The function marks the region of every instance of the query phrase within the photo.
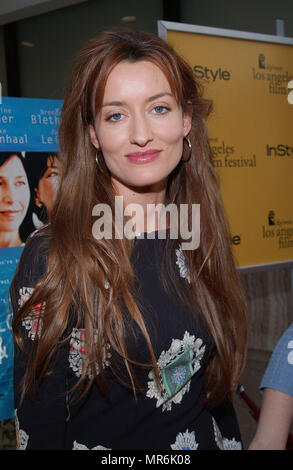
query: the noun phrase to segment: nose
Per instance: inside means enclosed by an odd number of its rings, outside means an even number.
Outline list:
[[[132,120],[130,132],[130,142],[134,144],[136,144],[142,147],[143,147],[148,143],[153,140],[153,136],[151,126],[146,116],[144,115],[136,115]]]
[[[15,200],[14,188],[11,184],[7,184],[5,188],[3,188],[2,193],[2,199],[5,203],[9,204],[13,204]]]

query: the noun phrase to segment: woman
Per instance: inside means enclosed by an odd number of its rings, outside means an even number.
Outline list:
[[[59,138],[62,175],[50,226],[37,233],[27,244],[11,288],[11,293],[15,314],[13,324],[15,339],[15,393],[21,449],[206,449],[241,448],[241,442],[231,398],[245,359],[246,327],[246,312],[230,249],[229,235],[224,220],[217,179],[212,166],[205,121],[211,106],[202,98],[191,68],[162,39],[148,33],[126,31],[105,33],[89,42],[80,53],[65,96]],[[201,204],[201,241],[198,250],[182,250],[183,237],[174,238],[172,216],[159,226],[154,211],[147,217],[147,205],[161,203],[165,205]],[[93,225],[103,203],[104,213],[117,213],[117,200],[123,200],[124,223],[134,222],[127,236],[121,236],[116,217],[110,218],[113,225],[112,237],[101,235]],[[131,220],[133,203],[144,210]],[[155,229],[148,237],[144,235],[149,226]]]
[[[54,203],[59,183],[59,175],[60,171],[59,166],[59,161],[57,153],[47,152],[26,152],[26,161],[30,168],[30,175],[29,180],[32,194],[34,195],[34,206],[32,214],[32,220],[35,228],[39,228],[48,222],[48,217],[52,210]]]
[[[0,239],[0,247],[4,248],[21,246],[23,242],[20,231],[20,227],[26,216],[30,201],[30,191],[26,171],[24,167],[24,160],[21,153],[17,152],[0,152]]]

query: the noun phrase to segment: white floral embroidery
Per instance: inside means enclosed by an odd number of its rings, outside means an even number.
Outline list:
[[[73,445],[73,449],[71,450],[111,450],[111,449],[104,447],[100,445],[98,445],[94,447],[91,449],[89,449],[86,445],[78,443],[77,441],[74,441]]]
[[[35,340],[36,336],[39,338],[41,333],[42,325],[42,320],[41,316],[44,312],[45,306],[45,302],[42,302],[35,305],[32,310],[31,315],[29,315],[23,319],[22,324],[28,332],[28,336],[32,341]],[[19,290],[19,296],[20,296],[18,301],[19,307],[22,307],[26,301],[30,298],[35,288],[28,287],[24,287]]]
[[[180,248],[175,250],[176,255],[177,259],[176,264],[179,266],[180,274],[181,277],[184,278],[190,283],[190,278],[189,269],[184,255],[182,250],[181,245],[178,247]]]
[[[212,420],[214,431],[214,435],[217,446],[222,450],[223,450],[222,436],[219,428],[214,418],[212,416]]]
[[[28,287],[21,287],[23,288],[19,289],[19,299],[18,301],[19,307],[22,307],[25,302],[29,299],[32,294],[34,290],[34,288]]]
[[[191,335],[186,331],[182,340],[178,339],[173,339],[169,350],[162,352],[157,362],[159,372],[185,351],[191,349],[193,354],[192,364],[193,375],[200,369],[200,363],[203,357],[205,350],[202,339],[199,338],[195,339],[195,336]],[[181,402],[184,394],[189,392],[190,386],[190,380],[173,396],[170,399],[167,394],[162,381],[161,382],[161,390],[155,379],[154,371],[150,370],[148,377],[151,379],[148,383],[148,389],[146,396],[150,398],[155,398],[157,401],[156,406],[158,409],[162,404],[162,411],[166,410],[170,411],[173,403],[177,404]]]
[[[215,438],[216,443],[221,450],[240,450],[242,449],[242,445],[240,441],[236,441],[234,437],[230,440],[224,437],[225,438],[223,438],[219,428],[214,418],[212,418],[213,425]]]
[[[19,425],[19,421],[17,413],[17,409],[15,409],[15,426],[19,436],[19,450],[25,450],[27,446],[29,438],[29,436],[24,430],[20,429]]]
[[[223,438],[223,449],[226,450],[240,450],[242,449],[242,445],[240,441],[236,441],[235,438],[234,438],[230,440],[226,438]]]
[[[84,329],[73,328],[70,341],[69,366],[73,371],[77,377],[81,377],[83,370],[83,364],[86,357],[85,333]],[[106,346],[108,347],[104,347],[103,354],[103,368],[109,365],[109,360],[111,356],[109,349],[109,345]],[[96,361],[96,373],[99,374],[99,366]],[[91,372],[90,369],[87,373],[89,379],[91,376]],[[95,332],[94,342],[96,342],[97,338],[97,332]]]
[[[28,336],[33,342],[37,336],[38,340],[39,339],[41,334],[42,326],[42,319],[40,318],[35,318],[35,319],[26,317],[22,322],[22,324],[28,332]],[[41,304],[40,305],[39,311],[36,312],[36,314],[43,313],[44,311],[44,306],[45,305]]]
[[[188,429],[183,433],[179,433],[177,434],[175,443],[172,444],[171,447],[174,450],[197,450],[199,444],[196,442],[195,437],[195,431],[189,432]]]

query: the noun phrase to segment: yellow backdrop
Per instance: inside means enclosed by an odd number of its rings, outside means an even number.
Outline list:
[[[213,100],[214,109],[209,121],[209,132],[214,164],[219,173],[223,198],[232,236],[232,242],[237,264],[242,267],[249,267],[289,261],[293,259],[293,108],[288,99],[288,82],[293,79],[293,39],[287,44],[207,34],[201,34],[197,32],[169,30],[166,27],[165,38],[191,65],[196,76],[205,87],[205,96]]]

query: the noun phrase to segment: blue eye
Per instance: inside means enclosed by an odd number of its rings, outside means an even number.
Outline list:
[[[108,118],[107,119],[107,120],[112,121],[117,121],[121,120],[122,114],[120,113],[115,113]]]
[[[158,114],[163,114],[167,111],[171,109],[165,106],[156,106],[154,109],[155,113]]]

